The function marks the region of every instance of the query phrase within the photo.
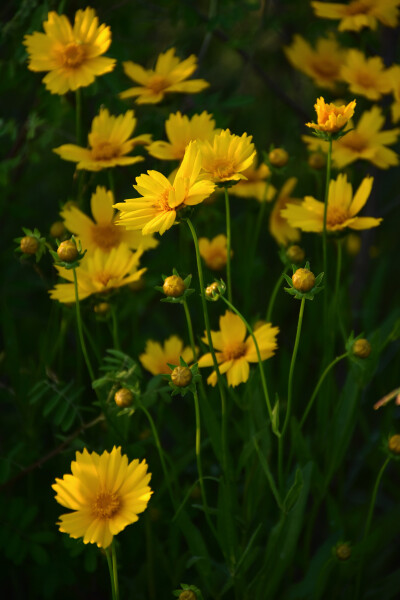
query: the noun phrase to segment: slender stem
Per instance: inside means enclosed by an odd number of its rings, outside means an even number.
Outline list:
[[[110,551],[110,548],[107,548],[105,551],[108,567],[109,571],[111,588],[112,596],[112,600],[116,600],[115,591],[114,579],[113,574],[113,568],[112,559]]]
[[[81,143],[81,133],[82,101],[81,88],[78,88],[75,93],[75,98],[76,102],[75,107],[76,129],[76,136],[77,144],[80,145]]]
[[[286,266],[283,272],[278,279],[276,283],[270,298],[266,314],[266,320],[267,322],[271,322],[271,317],[277,294],[284,279],[283,275],[287,273],[290,267],[290,265]]]
[[[253,265],[256,254],[260,232],[263,223],[267,204],[266,200],[268,192],[269,186],[269,180],[267,180],[257,216],[256,224],[254,233],[250,245],[248,259],[248,264]],[[246,308],[245,312],[248,313],[249,304],[251,303],[250,285],[252,277],[253,269],[249,268],[246,271],[246,278],[245,285],[246,295],[245,299],[246,303]]]
[[[325,285],[324,286],[324,318],[325,334],[327,337],[328,307],[328,287],[327,254],[327,222],[328,206],[329,190],[331,174],[332,143],[332,138],[330,135],[327,160],[325,193],[324,204],[323,227],[323,268]]]
[[[115,600],[119,600],[119,593],[118,572],[118,567],[117,563],[116,554],[115,539],[113,539],[112,544],[111,553],[112,551],[112,560],[113,574],[113,578],[115,594]]]
[[[193,357],[194,362],[196,359],[196,350],[193,331],[192,323],[189,309],[187,304],[187,300],[185,298],[183,301],[183,305],[185,313],[186,318],[189,337],[191,349],[192,349]]]
[[[119,340],[118,327],[118,323],[115,308],[114,304],[113,306],[112,304],[111,309],[112,326],[113,344],[115,349],[120,350],[121,348]]]
[[[77,320],[78,332],[79,337],[82,351],[89,374],[91,381],[93,382],[95,378],[94,374],[89,357],[87,352],[86,345],[84,340],[81,317],[80,308],[78,289],[77,277],[76,272],[76,268],[73,268],[74,283],[75,293],[76,315]]]
[[[228,298],[231,303],[232,301],[232,291],[231,268],[231,223],[230,212],[229,197],[227,187],[224,187],[225,198],[226,218],[226,226],[227,248],[227,263],[226,267],[227,277],[227,284]]]
[[[334,301],[335,313],[335,317],[337,318],[338,322],[342,335],[344,342],[347,338],[345,328],[343,322],[341,313],[339,310],[339,301],[340,281],[342,265],[342,256],[343,254],[342,249],[343,245],[343,241],[339,239],[337,242],[337,263],[336,268],[335,291]],[[334,331],[333,327],[331,331]]]

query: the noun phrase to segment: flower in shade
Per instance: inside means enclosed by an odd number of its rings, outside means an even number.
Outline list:
[[[137,97],[136,102],[140,104],[150,103],[154,104],[163,100],[166,93],[178,92],[191,94],[201,92],[210,85],[204,79],[194,79],[187,81],[197,68],[197,59],[194,54],[182,61],[175,55],[175,48],[172,48],[167,51],[159,55],[154,70],[150,69],[146,70],[140,65],[131,61],[124,62],[123,67],[126,75],[135,82],[141,85],[130,88],[118,95],[123,99]]]
[[[91,211],[93,220],[79,209],[75,206],[67,205],[60,213],[66,227],[69,231],[79,237],[82,247],[90,253],[99,248],[106,252],[122,243],[126,243],[132,250],[140,247],[144,250],[156,247],[159,243],[151,236],[142,236],[140,232],[128,231],[121,227],[117,226],[115,212],[113,207],[114,199],[112,192],[108,191],[104,187],[98,186],[92,195],[91,200]]]
[[[355,94],[364,96],[371,100],[379,100],[383,94],[389,93],[391,89],[391,81],[388,70],[385,67],[381,57],[377,56],[367,58],[361,51],[354,49],[350,49],[347,54],[346,61],[341,70],[341,79],[348,83],[351,91]]]
[[[292,44],[284,49],[286,55],[291,64],[296,68],[312,78],[316,85],[325,88],[331,89],[335,87],[337,81],[340,80],[340,71],[345,59],[345,52],[333,37],[327,38],[318,38],[315,50],[301,35],[295,35]]]
[[[228,310],[219,320],[220,331],[212,331],[211,334],[213,346],[216,351],[216,357],[220,373],[226,373],[228,385],[234,387],[248,380],[250,371],[249,364],[258,362],[257,352],[251,336],[246,337],[246,327],[240,317]],[[273,356],[277,347],[276,337],[280,329],[268,323],[258,328],[254,333],[259,349],[261,357],[263,361]],[[198,363],[199,367],[209,367],[214,365],[211,353],[207,353],[200,358]],[[206,381],[214,387],[217,382],[217,375],[214,370]],[[203,341],[208,344],[206,336]]]
[[[312,122],[310,123],[306,123],[307,126],[321,132],[324,132],[330,134],[336,133],[342,130],[346,125],[353,115],[356,103],[355,99],[347,105],[338,106],[332,103],[326,105],[324,98],[320,96],[314,106],[317,113],[317,124]]]
[[[255,156],[252,164],[241,173],[246,179],[242,179],[230,189],[230,194],[240,197],[247,198],[254,198],[261,202],[265,200],[269,202],[272,200],[276,192],[276,190],[268,180],[269,180],[271,173],[269,167],[264,163],[262,163],[257,166],[257,159]]]
[[[400,0],[352,0],[347,4],[316,1],[311,2],[317,17],[336,20],[340,20],[338,30],[343,31],[347,30],[354,31],[359,31],[364,27],[376,29],[378,20],[387,27],[396,27],[398,22],[398,8]]]
[[[217,271],[223,269],[227,262],[227,240],[226,235],[220,234],[210,240],[204,237],[199,239],[199,248],[200,254],[208,268]],[[231,250],[231,256],[234,254]]]
[[[154,375],[163,374],[169,374],[173,371],[168,365],[180,365],[180,356],[189,365],[194,359],[193,353],[190,347],[184,347],[183,342],[178,336],[172,335],[162,345],[158,342],[150,340],[146,342],[145,352],[139,356],[139,360],[144,368]]]
[[[137,122],[133,110],[126,111],[125,115],[112,116],[107,109],[100,109],[99,115],[93,119],[91,130],[88,136],[89,149],[71,144],[66,144],[52,150],[59,155],[62,159],[77,163],[77,169],[83,169],[91,171],[99,171],[106,168],[129,165],[145,160],[140,156],[127,156],[136,145],[151,143],[151,135],[145,134],[130,139]]]
[[[112,71],[115,65],[115,59],[100,56],[108,50],[111,42],[111,33],[110,28],[103,24],[99,26],[98,17],[95,16],[95,10],[89,7],[84,10],[77,10],[73,28],[67,16],[52,12],[48,13],[48,20],[43,23],[44,33],[36,32],[25,36],[24,41],[29,57],[28,68],[33,71],[49,71],[43,80],[47,89],[53,94],[64,94],[69,91],[88,86],[94,81],[95,77]]]
[[[95,452],[89,452],[86,448],[81,452],[76,452],[76,460],[71,463],[72,474],[65,474],[62,479],[56,478],[56,483],[51,486],[56,493],[55,499],[63,506],[73,511],[60,516],[58,524],[60,531],[68,534],[73,538],[83,538],[83,543],[94,543],[101,548],[106,548],[113,542],[113,536],[118,534],[128,525],[137,521],[138,515],[145,510],[153,492],[148,484],[151,478],[146,461],[137,459],[129,462],[127,455],[121,455],[121,448],[114,446],[111,452],[105,451],[100,455]]]
[[[371,110],[364,112],[358,122],[355,128],[350,131],[342,138],[333,142],[332,149],[332,160],[337,168],[341,169],[354,162],[359,159],[367,160],[379,168],[385,169],[398,164],[398,155],[386,145],[395,144],[400,133],[400,128],[382,131],[385,120],[381,110],[378,106],[373,106]],[[327,152],[328,150],[328,143],[310,136],[302,136],[303,141],[305,141],[311,151],[321,150]],[[352,126],[351,121],[348,125]]]
[[[291,226],[286,219],[282,217],[281,212],[289,202],[293,204],[300,204],[301,200],[291,197],[293,190],[297,183],[297,179],[293,177],[287,180],[282,187],[275,202],[269,221],[269,231],[279,245],[287,246],[289,243],[298,241],[300,238],[300,234],[299,230]]]
[[[400,65],[395,65],[388,70],[392,87],[391,88],[394,97],[394,101],[391,107],[392,119],[393,123],[397,123],[400,119]]]
[[[171,114],[164,125],[169,142],[161,141],[156,141],[149,145],[147,149],[150,155],[163,160],[182,160],[187,146],[191,140],[211,140],[215,132],[215,122],[210,114],[205,111],[190,118],[181,114],[179,111],[175,114]]]
[[[326,227],[327,231],[334,232],[348,228],[356,230],[370,229],[379,225],[382,219],[369,217],[358,217],[357,215],[364,206],[371,192],[374,178],[368,176],[364,178],[357,191],[353,196],[352,185],[348,182],[346,174],[339,174],[336,180],[331,180],[329,187]],[[288,204],[281,213],[283,217],[287,219],[290,225],[307,232],[323,232],[324,203],[316,200],[308,195],[300,205]]]
[[[127,200],[123,203],[117,203],[114,207],[120,210],[119,223],[130,230],[142,230],[143,235],[158,232],[162,234],[173,225],[180,210],[187,206],[192,206],[200,203],[214,191],[215,185],[211,182],[200,177],[201,163],[201,154],[195,142],[191,142],[187,147],[183,160],[176,174],[172,183],[163,174],[152,170],[136,178],[136,185],[133,186],[142,197]]]
[[[137,270],[142,250],[132,253],[126,244],[122,243],[106,253],[96,247],[93,253],[85,255],[76,271],[77,277],[79,301],[93,294],[105,293],[133,282],[137,282],[147,269],[145,268]],[[75,295],[73,271],[57,266],[59,275],[71,283],[59,283],[49,292],[52,299],[65,303],[75,302]]]
[[[242,172],[252,165],[256,153],[252,138],[245,133],[241,137],[231,133],[228,128],[215,135],[212,141],[197,142],[201,150],[202,156],[202,168],[209,178],[218,183],[232,181],[238,181],[245,178]]]

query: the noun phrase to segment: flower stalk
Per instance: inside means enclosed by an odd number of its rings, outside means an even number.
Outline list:
[[[84,358],[89,374],[91,381],[93,382],[95,378],[93,369],[88,355],[86,346],[83,334],[82,321],[81,317],[80,308],[78,289],[77,277],[76,273],[76,269],[74,266],[73,271],[74,283],[75,295],[76,315],[78,331],[81,347]]]
[[[231,303],[232,301],[232,291],[231,268],[231,222],[230,211],[229,196],[227,186],[224,186],[225,201],[226,215],[226,227],[227,249],[227,262],[226,266],[227,280],[227,286],[228,298]]]

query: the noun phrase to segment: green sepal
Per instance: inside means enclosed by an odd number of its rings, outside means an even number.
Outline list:
[[[308,300],[313,300],[315,296],[323,290],[323,286],[319,285],[324,277],[324,273],[322,271],[315,279],[315,283],[312,289],[307,292],[303,292],[299,291],[294,288],[292,278],[285,274],[282,274],[289,286],[288,288],[284,288],[285,291],[297,299],[301,300],[304,298]],[[297,271],[299,267],[292,264],[293,275]],[[309,261],[307,261],[304,268],[310,270],[310,265]]]
[[[182,295],[178,297],[174,297],[168,296],[159,300],[163,302],[178,304],[183,304],[188,297],[196,291],[189,287],[192,279],[192,275],[190,274],[182,280],[185,286],[185,289]],[[164,295],[164,291],[162,286],[154,286],[154,290],[155,289]],[[176,277],[181,277],[178,271],[174,267],[172,271]],[[161,274],[164,282],[169,276],[169,275]]]
[[[223,279],[218,279],[214,279],[214,283],[216,283],[218,288],[218,294],[217,292],[213,292],[211,297],[210,298],[207,294],[206,296],[206,300],[213,302],[214,302],[218,301],[220,297],[224,295],[226,291],[226,285]],[[209,287],[210,283],[207,287]]]
[[[40,231],[35,227],[33,231],[28,228],[22,227],[22,229],[25,234],[26,235],[18,238],[14,238],[14,241],[19,244],[24,237],[28,236],[36,239],[39,245],[37,250],[35,253],[35,258],[37,263],[39,262],[46,251],[47,245],[45,237],[41,237]],[[29,256],[31,255],[23,253],[19,245],[14,251],[22,254],[25,256]]]
[[[177,598],[185,591],[191,591],[195,594],[196,598],[196,600],[204,600],[202,593],[196,586],[187,584],[181,583],[181,588],[173,591],[173,595]]]
[[[164,375],[164,379],[167,380],[169,385],[172,389],[171,395],[172,397],[178,395],[184,396],[190,391],[193,395],[196,391],[196,384],[201,381],[202,377],[199,371],[198,364],[196,361],[190,368],[184,359],[180,356],[179,360],[180,364],[179,365],[175,365],[167,363],[172,372],[177,366],[185,367],[190,369],[192,375],[192,379],[188,385],[183,387],[177,386],[173,383],[171,378],[171,374]]]
[[[77,244],[73,234],[70,239],[75,242],[78,251],[78,255],[76,259],[72,262],[60,261],[57,252],[53,251],[54,250],[49,249],[49,251],[52,256],[54,260],[55,265],[63,267],[68,270],[74,269],[78,268],[82,259],[86,255],[87,250],[82,250],[82,246],[79,238]],[[56,238],[57,247],[61,246],[60,245],[60,241]]]

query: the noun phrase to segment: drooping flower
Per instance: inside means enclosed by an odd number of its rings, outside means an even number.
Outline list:
[[[113,248],[117,247],[122,243],[126,243],[131,250],[138,249],[140,245],[143,250],[154,248],[159,244],[152,236],[142,236],[140,232],[127,231],[125,228],[117,226],[116,222],[117,218],[113,207],[114,201],[114,197],[112,191],[107,191],[105,187],[98,186],[92,195],[91,200],[91,211],[94,221],[78,208],[74,206],[68,205],[59,213],[64,220],[65,227],[72,233],[79,237],[82,247],[90,253],[99,248],[106,252]]]
[[[88,7],[84,10],[77,10],[73,28],[66,15],[59,15],[55,12],[49,12],[47,21],[42,24],[46,33],[35,32],[31,35],[26,35],[24,41],[29,57],[28,68],[33,71],[48,71],[47,75],[42,79],[50,93],[62,95],[69,91],[88,86],[94,81],[95,77],[112,71],[115,65],[115,59],[100,56],[108,50],[111,42],[111,29],[104,24],[100,25],[94,9]]]
[[[391,88],[391,81],[388,70],[385,67],[381,57],[377,56],[367,58],[361,51],[354,49],[350,49],[347,54],[346,61],[341,70],[341,79],[349,84],[350,91],[356,94],[364,96],[371,100],[379,100],[383,94],[389,93]]]
[[[220,234],[210,240],[203,237],[198,239],[200,254],[209,269],[218,271],[224,268],[227,262],[227,240],[226,235]],[[231,250],[231,256],[234,254]]]
[[[239,316],[228,310],[219,320],[220,331],[212,331],[211,334],[213,346],[216,351],[216,357],[221,374],[226,373],[228,385],[234,387],[249,379],[249,363],[257,363],[258,359],[254,343],[250,335],[246,339],[246,328]],[[258,328],[254,333],[259,347],[261,357],[263,361],[273,356],[277,347],[276,337],[280,329],[268,323]],[[198,363],[199,367],[210,367],[214,365],[211,353],[207,353],[200,358]],[[217,382],[217,375],[214,370],[207,380],[208,384],[215,386]],[[203,337],[203,342],[208,343],[207,338]]]
[[[52,150],[65,160],[78,163],[76,168],[92,171],[99,171],[106,168],[129,165],[145,160],[140,156],[127,156],[136,145],[145,145],[151,143],[151,135],[145,134],[130,139],[137,122],[133,110],[126,111],[125,115],[112,116],[107,109],[100,109],[99,115],[93,119],[91,130],[88,136],[89,149],[72,144],[66,144]]]
[[[264,163],[262,163],[257,166],[257,158],[255,156],[251,165],[242,172],[242,175],[246,178],[241,180],[230,189],[230,194],[236,196],[244,198],[254,198],[260,202],[266,201],[270,202],[273,198],[276,192],[276,188],[268,181],[271,175],[270,168]]]
[[[295,35],[292,44],[284,49],[286,56],[293,66],[307,75],[312,78],[316,85],[324,88],[333,89],[340,78],[340,71],[345,60],[346,52],[333,37],[327,38],[318,38],[315,50],[301,35]]]
[[[133,186],[142,197],[129,199],[122,203],[118,203],[114,206],[121,211],[118,223],[130,230],[141,230],[144,236],[158,231],[161,235],[174,224],[180,210],[187,206],[193,206],[199,204],[214,191],[215,186],[212,182],[203,179],[200,174],[201,166],[201,154],[195,142],[191,142],[187,147],[183,160],[176,174],[172,183],[163,175],[156,171],[150,171],[136,178],[136,185]]]
[[[126,75],[135,82],[141,85],[132,87],[118,95],[123,99],[137,97],[136,103],[141,104],[150,103],[154,104],[163,100],[166,93],[178,92],[191,94],[201,92],[210,85],[204,79],[195,79],[186,81],[194,72],[197,68],[197,59],[194,54],[182,61],[175,55],[175,48],[171,48],[167,52],[159,54],[154,71],[151,69],[146,70],[140,65],[131,61],[124,62],[123,67]]]
[[[356,103],[355,99],[347,105],[338,106],[332,103],[326,105],[324,98],[320,96],[314,106],[317,113],[317,124],[313,123],[306,123],[306,126],[314,129],[317,131],[325,132],[330,134],[340,132],[352,117],[353,116]]]
[[[382,219],[369,217],[358,217],[357,215],[364,206],[371,192],[374,178],[368,176],[364,178],[357,191],[353,196],[352,185],[348,182],[346,174],[339,174],[336,180],[331,180],[329,187],[326,230],[332,232],[338,231],[348,228],[356,230],[370,229],[379,225]],[[324,203],[316,200],[308,195],[300,205],[288,204],[281,213],[283,217],[287,219],[290,225],[307,232],[323,232]]]
[[[141,249],[133,253],[126,244],[122,243],[117,247],[113,248],[108,252],[104,252],[97,247],[93,253],[85,255],[76,271],[77,276],[79,301],[93,294],[109,292],[113,289],[138,281],[147,269],[144,268],[137,270],[142,251]],[[59,283],[49,292],[52,299],[56,299],[63,303],[70,303],[75,302],[75,294],[73,272],[62,267],[57,267],[60,276],[71,283]]]
[[[242,172],[252,165],[256,153],[252,138],[245,133],[241,137],[231,133],[230,130],[226,129],[215,135],[212,141],[197,142],[201,150],[202,156],[202,168],[209,178],[218,183],[232,181],[238,181],[245,178]]]
[[[162,345],[158,342],[151,340],[146,341],[145,352],[138,357],[144,368],[154,375],[163,374],[170,374],[172,370],[167,364],[180,365],[180,356],[188,365],[194,360],[193,353],[190,347],[184,347],[183,342],[178,336],[172,335]]]
[[[147,472],[148,466],[145,460],[139,462],[138,458],[128,463],[128,457],[121,454],[121,448],[114,447],[110,453],[105,451],[100,455],[95,452],[89,452],[86,448],[81,452],[76,452],[76,460],[71,463],[72,474],[65,474],[62,479],[56,478],[56,483],[51,486],[56,493],[55,499],[63,506],[73,511],[60,516],[58,524],[60,530],[75,539],[82,538],[84,543],[94,543],[101,548],[107,548],[112,542],[113,536],[118,534],[128,525],[137,521],[138,515],[145,510],[153,492],[149,485],[151,474]]]
[[[179,111],[175,114],[171,114],[164,125],[169,142],[161,141],[154,141],[147,149],[149,154],[162,160],[182,160],[187,146],[191,141],[198,140],[211,140],[215,132],[215,122],[210,114],[205,111],[190,118],[181,114]]]
[[[376,29],[378,20],[387,27],[396,27],[398,22],[398,7],[400,4],[400,0],[352,0],[347,4],[316,1],[311,2],[317,16],[323,18],[336,20],[340,20],[338,30],[343,31],[347,30],[354,31],[359,31],[364,27]]]
[[[297,183],[297,178],[291,177],[285,182],[280,191],[276,200],[269,219],[269,231],[279,245],[287,246],[289,243],[298,241],[300,238],[300,234],[299,230],[291,226],[286,219],[282,217],[281,212],[289,202],[293,204],[298,204],[302,201],[300,199],[292,198],[291,195]]]

